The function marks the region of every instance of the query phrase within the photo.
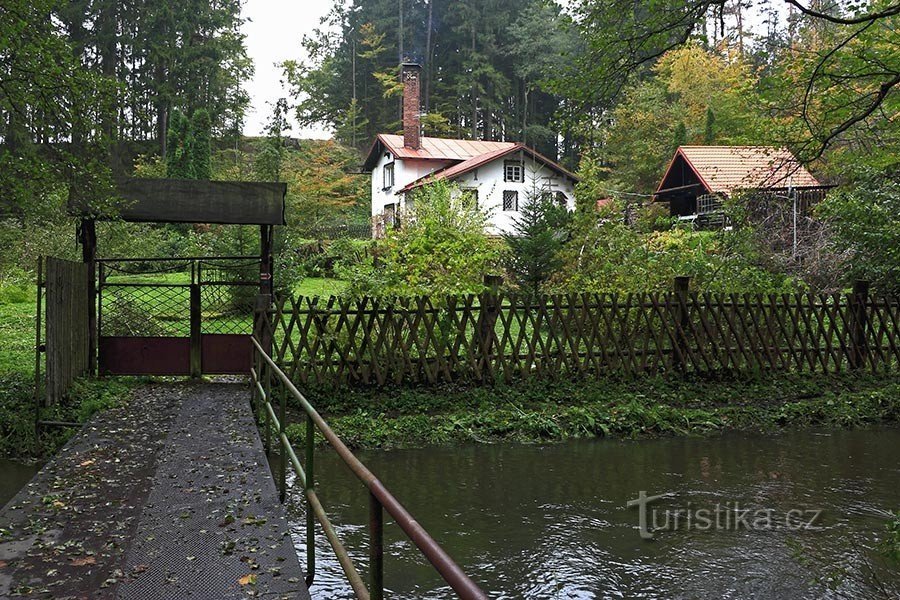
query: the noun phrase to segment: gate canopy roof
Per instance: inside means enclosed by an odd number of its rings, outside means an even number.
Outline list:
[[[70,191],[68,210],[71,215],[89,218],[118,218],[130,222],[193,223],[263,225],[285,225],[285,199],[287,187],[285,183],[167,179],[120,178],[116,180],[116,191],[119,201],[112,210],[100,211],[93,208],[87,199],[79,197],[76,190]]]

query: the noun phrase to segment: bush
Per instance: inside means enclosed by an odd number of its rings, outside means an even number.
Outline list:
[[[390,230],[386,238],[378,242],[372,249],[372,258],[349,264],[343,263],[339,269],[340,276],[351,281],[349,293],[353,295],[389,296],[445,295],[478,293],[484,291],[484,276],[496,271],[501,260],[502,244],[487,237],[485,231],[487,216],[453,186],[445,182],[440,181],[419,189],[410,199],[408,205],[412,207],[402,217],[402,227]]]

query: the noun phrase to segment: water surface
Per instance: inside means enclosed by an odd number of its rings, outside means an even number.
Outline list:
[[[24,464],[6,459],[0,459],[0,507],[4,506],[24,485],[28,483],[31,479],[40,469],[39,465]]]
[[[876,547],[891,511],[900,510],[900,429],[879,429],[870,431],[802,432],[773,436],[731,434],[716,438],[680,438],[634,441],[589,440],[547,446],[491,445],[360,453],[361,457],[424,526],[492,598],[762,598],[877,597],[877,585],[900,587],[900,573],[885,567]],[[317,465],[319,496],[364,576],[367,557],[367,494],[333,453],[321,451]],[[673,494],[653,504],[663,525],[662,509],[722,507],[771,511],[767,529],[729,526],[700,530],[696,527],[657,532],[653,541],[639,537],[637,509],[625,507],[642,489],[648,494]],[[386,583],[392,598],[455,598],[396,525],[386,526]],[[317,541],[319,566],[313,598],[352,598],[321,532]],[[305,557],[302,507],[293,506],[294,538],[301,557]],[[803,511],[791,520],[792,527],[802,526],[798,520],[822,511],[811,530],[784,527],[790,510]],[[838,566],[842,573],[829,585],[821,580]]]

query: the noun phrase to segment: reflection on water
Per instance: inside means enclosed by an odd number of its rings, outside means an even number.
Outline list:
[[[900,586],[900,573],[881,569],[880,555],[872,549],[883,532],[889,511],[900,510],[900,429],[882,429],[874,431],[802,432],[771,437],[735,434],[713,439],[669,439],[626,442],[603,440],[577,441],[551,446],[489,445],[403,451],[361,453],[360,457],[492,598],[770,598],[821,597],[833,594],[815,580],[836,563],[847,571],[836,584],[835,596],[874,597],[874,577],[889,586]],[[652,542],[639,538],[637,509],[625,507],[642,489],[649,494],[672,493],[658,508],[707,507],[725,503],[785,515],[790,509],[823,511],[816,530],[682,530],[658,532]],[[365,573],[367,550],[367,496],[333,452],[321,451],[316,468],[320,498],[359,568]],[[395,525],[386,526],[386,584],[393,598],[451,598],[455,597]],[[353,597],[325,540],[319,534],[314,599]],[[305,557],[302,506],[293,506],[294,537],[300,556]]]
[[[28,465],[4,459],[0,459],[0,507],[4,506],[29,481],[40,468],[38,465]]]

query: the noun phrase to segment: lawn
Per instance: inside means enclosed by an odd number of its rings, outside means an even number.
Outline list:
[[[311,297],[318,296],[325,297],[342,294],[349,287],[349,282],[342,280],[330,278],[306,277],[299,282],[294,288],[295,295]]]
[[[3,341],[0,351],[0,374],[16,373],[25,376],[33,376],[34,367],[35,323],[35,302],[33,299],[26,302],[0,304],[0,335]]]

